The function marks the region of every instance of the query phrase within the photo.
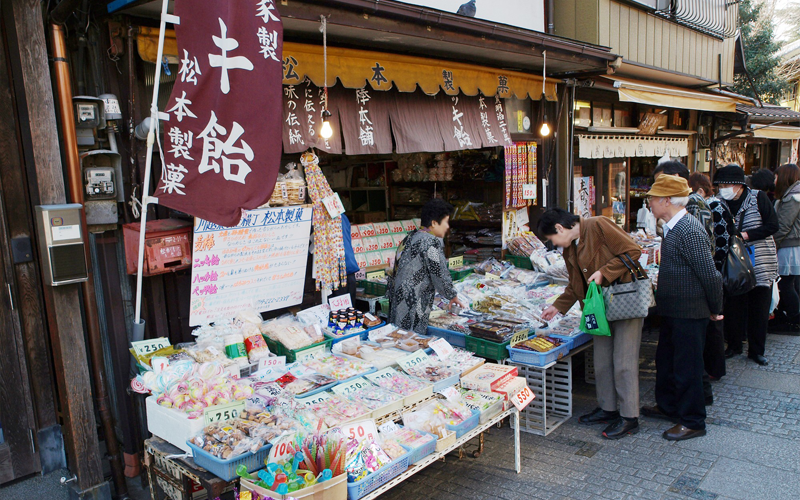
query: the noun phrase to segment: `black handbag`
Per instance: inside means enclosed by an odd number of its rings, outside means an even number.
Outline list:
[[[736,296],[744,294],[753,289],[756,285],[755,271],[753,265],[750,254],[746,245],[741,236],[741,223],[739,234],[730,236],[728,249],[725,261],[722,267],[723,289],[726,295],[731,296]]]

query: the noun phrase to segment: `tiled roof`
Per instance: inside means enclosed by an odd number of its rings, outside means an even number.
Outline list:
[[[800,122],[800,112],[794,111],[788,108],[769,105],[762,107],[739,104],[736,107],[738,113],[746,113],[756,120],[761,119],[772,119],[787,122]]]

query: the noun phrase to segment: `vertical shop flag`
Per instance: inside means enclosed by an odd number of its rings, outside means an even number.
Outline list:
[[[153,196],[163,205],[227,227],[235,226],[241,219],[243,210],[256,208],[268,200],[274,187],[280,164],[282,123],[282,57],[283,31],[281,19],[273,0],[249,0],[245,2],[195,2],[175,0],[174,12],[182,21],[175,27],[178,49],[181,58],[179,71],[165,111],[168,116],[164,121],[163,163],[160,181]]]

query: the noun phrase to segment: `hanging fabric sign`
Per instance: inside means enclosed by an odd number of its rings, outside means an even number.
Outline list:
[[[290,154],[303,152],[310,148],[316,148],[331,154],[342,154],[342,144],[338,110],[333,103],[327,102],[328,109],[331,113],[329,120],[333,130],[332,138],[324,139],[320,134],[322,123],[322,113],[326,103],[326,95],[324,89],[314,86],[309,80],[299,85],[283,85],[283,113],[282,136],[284,153]]]
[[[174,14],[182,20],[175,28],[180,66],[166,109],[162,149],[164,157],[160,181],[154,195],[161,204],[227,227],[237,226],[244,210],[256,208],[268,200],[274,187],[280,164],[281,155],[282,24],[273,0],[257,0],[246,6],[228,2],[195,2],[175,0]]]
[[[605,158],[646,157],[661,157],[668,153],[671,157],[683,157],[688,155],[688,142],[687,138],[661,137],[622,136],[601,136],[579,135],[578,156],[582,158],[600,159]]]

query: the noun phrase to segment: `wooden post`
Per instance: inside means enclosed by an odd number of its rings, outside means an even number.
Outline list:
[[[22,140],[28,144],[23,147],[26,163],[34,165],[39,204],[57,204],[66,202],[66,198],[54,102],[41,6],[37,0],[12,0],[3,4],[10,44],[16,45],[17,51],[12,50],[12,71],[16,85],[16,93]],[[79,496],[88,493],[92,496],[111,497],[99,491],[109,491],[102,472],[82,320],[79,285],[71,285],[54,287],[45,284],[43,288],[48,318],[48,325],[55,362],[56,377],[64,421],[65,441],[70,470],[76,474]]]

